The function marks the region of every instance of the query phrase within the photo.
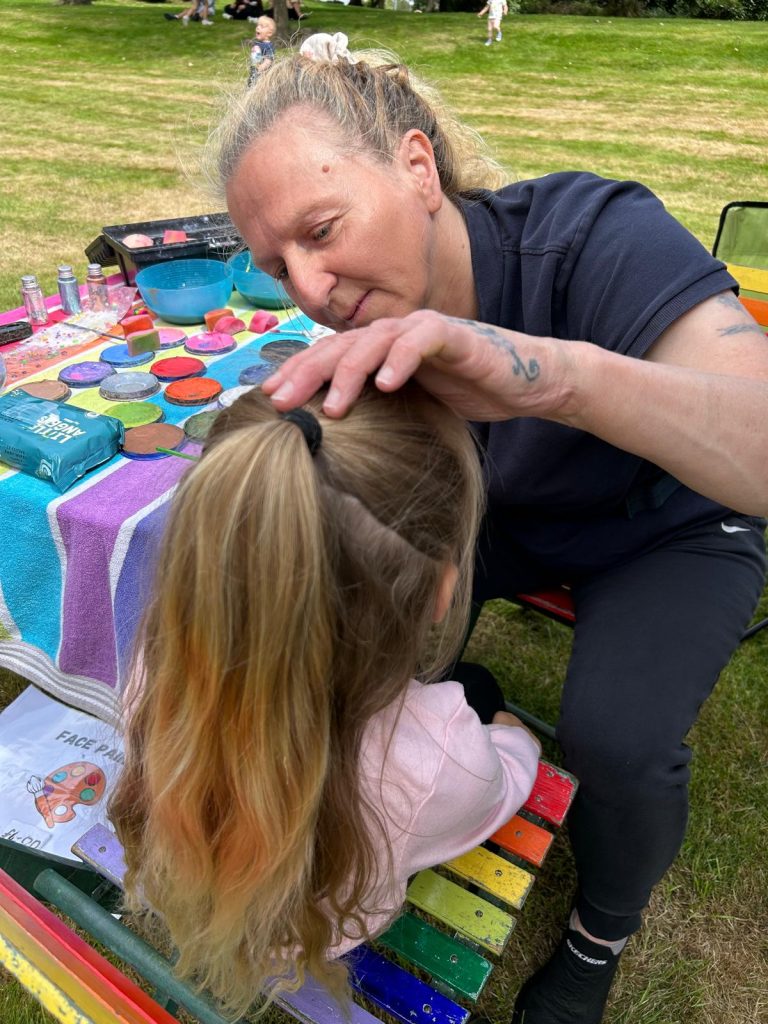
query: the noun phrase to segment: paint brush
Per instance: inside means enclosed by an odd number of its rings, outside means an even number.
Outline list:
[[[157,452],[178,457],[192,461],[199,461],[199,456],[195,456],[187,453],[158,446],[156,449]]]
[[[83,331],[103,337],[114,339],[125,344],[126,340],[124,335],[113,334],[96,328],[91,328],[68,321],[60,321],[53,326],[64,326],[71,327],[77,330]]]

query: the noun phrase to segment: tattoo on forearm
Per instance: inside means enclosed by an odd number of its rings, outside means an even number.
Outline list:
[[[725,292],[717,295],[716,300],[720,303],[732,309],[736,309],[743,313],[745,312],[743,307],[736,295],[732,292]]]
[[[512,362],[512,370],[514,375],[518,376],[522,375],[529,382],[536,380],[540,374],[540,365],[536,359],[530,359],[527,364],[519,355],[513,343],[492,327],[478,323],[474,321],[455,317],[447,317],[449,321],[467,326],[477,334],[488,339],[493,346],[502,350],[508,355]]]
[[[723,337],[746,333],[755,333],[765,336],[765,331],[759,325],[753,322],[736,324],[726,327],[718,328],[718,334]]]

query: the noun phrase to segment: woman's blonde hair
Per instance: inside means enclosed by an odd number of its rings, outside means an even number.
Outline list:
[[[501,166],[491,157],[480,135],[461,121],[447,108],[436,89],[410,71],[389,51],[371,50],[354,53],[354,62],[341,57],[334,61],[314,59],[294,52],[278,57],[266,73],[258,76],[252,87],[227,97],[225,111],[210,136],[207,157],[207,178],[224,191],[248,148],[270,130],[287,113],[301,107],[324,116],[338,126],[343,143],[349,152],[364,152],[390,162],[403,135],[412,128],[422,130],[432,144],[443,193],[453,201],[462,193],[482,188],[496,189],[508,180]]]
[[[313,456],[300,426],[283,416],[255,389],[220,413],[199,464],[182,480],[172,505],[157,568],[154,595],[140,629],[134,686],[140,694],[126,724],[126,765],[110,803],[110,814],[125,849],[127,903],[136,912],[149,906],[162,917],[179,952],[178,972],[206,987],[233,1013],[243,1012],[269,978],[284,985],[301,980],[305,967],[339,994],[345,988],[345,970],[328,960],[327,951],[342,936],[366,935],[363,914],[376,911],[372,895],[387,873],[374,854],[385,834],[379,816],[361,792],[358,765],[364,729],[373,715],[402,697],[412,676],[432,681],[456,656],[466,624],[473,552],[483,490],[473,441],[464,423],[414,383],[387,397],[370,387],[343,421],[324,418],[319,397],[307,404],[322,425],[322,444]],[[442,578],[451,563],[459,569],[452,607],[438,628],[432,623]]]

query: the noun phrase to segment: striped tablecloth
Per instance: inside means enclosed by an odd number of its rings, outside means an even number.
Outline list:
[[[108,721],[113,721],[134,631],[144,605],[153,566],[153,557],[170,497],[179,478],[192,463],[174,456],[142,463],[119,455],[89,473],[62,496],[47,482],[0,465],[0,665],[23,676],[66,703]],[[260,346],[280,335],[242,333],[235,351],[216,357],[203,357],[207,373],[227,388],[237,386],[241,370],[258,362]],[[112,340],[83,345],[80,338],[67,352],[53,352],[47,365],[19,378],[19,358],[7,360],[17,366],[8,383],[56,378],[61,367],[97,356]],[[148,400],[162,407],[167,422],[181,424],[204,407],[179,407],[166,402],[162,391]],[[98,388],[73,390],[69,403],[100,412],[112,404],[99,397]],[[296,314],[278,313],[281,329],[319,333],[310,320]],[[235,292],[229,305],[248,323],[254,309],[238,305]],[[203,324],[182,328],[190,335],[204,331]],[[184,349],[169,349],[162,356],[182,353]],[[184,450],[198,451],[189,442]]]

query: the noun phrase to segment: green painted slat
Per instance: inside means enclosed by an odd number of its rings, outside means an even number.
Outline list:
[[[430,870],[425,870],[416,875],[407,890],[407,898],[415,905],[478,944],[496,954],[501,953],[515,925],[515,920],[511,915]]]
[[[492,970],[492,963],[457,940],[439,931],[429,924],[406,912],[376,941],[428,972],[432,977],[445,983],[462,995],[472,1000],[478,998]]]

